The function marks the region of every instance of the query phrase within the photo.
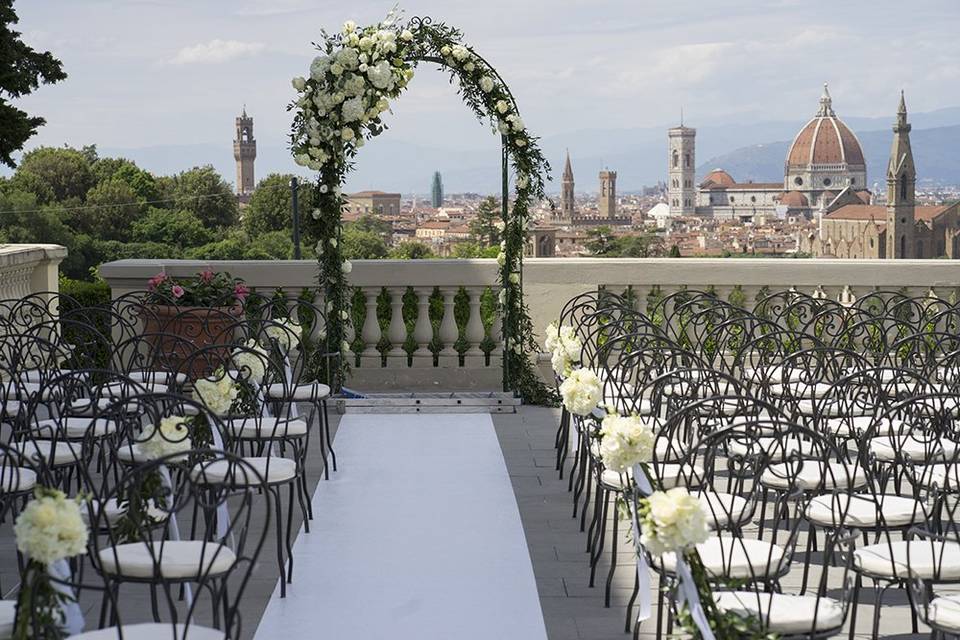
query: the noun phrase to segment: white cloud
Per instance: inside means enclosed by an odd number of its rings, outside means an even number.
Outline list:
[[[245,42],[234,40],[227,40],[215,39],[205,43],[201,43],[181,48],[170,62],[174,64],[221,63],[243,56],[257,54],[265,48],[265,44],[258,42]]]

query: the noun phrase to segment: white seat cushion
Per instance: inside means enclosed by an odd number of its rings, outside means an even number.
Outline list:
[[[97,439],[116,432],[117,426],[114,421],[102,418],[92,419],[80,417],[67,417],[56,420],[50,419],[37,422],[37,428],[41,436],[51,438],[56,432],[60,438],[75,439],[81,439],[89,435]]]
[[[918,463],[952,457],[957,452],[957,444],[949,440],[930,434],[918,433],[882,436],[870,439],[869,448],[879,461],[891,462],[900,459],[904,459],[908,456],[913,462]]]
[[[954,633],[960,633],[960,594],[955,595],[943,596],[935,597],[930,603],[928,609],[928,616],[929,622],[937,628],[943,630],[948,630]]]
[[[790,489],[794,486],[804,490],[821,489],[829,491],[838,486],[846,485],[850,488],[858,488],[866,485],[866,474],[859,466],[847,465],[837,462],[830,462],[824,469],[824,464],[818,460],[805,460],[801,467],[799,462],[779,463],[771,466],[761,475],[761,482],[768,487],[776,489]]]
[[[776,576],[788,560],[783,560],[784,550],[771,542],[749,538],[736,538],[730,535],[710,537],[706,542],[697,545],[697,550],[708,573],[717,578],[757,579]],[[661,555],[659,562],[666,573],[674,573],[676,565],[676,556],[672,552]]]
[[[844,417],[832,417],[825,421],[826,431],[841,436],[851,436],[857,432],[864,433],[872,427],[876,428],[874,434],[885,435],[895,433],[903,426],[902,421],[886,418],[880,419],[867,415]]]
[[[58,441],[54,447],[52,441],[44,440],[31,440],[26,442],[12,443],[11,447],[20,452],[26,457],[32,460],[49,464],[56,466],[73,464],[80,461],[82,446],[78,443]]]
[[[283,383],[276,383],[268,386],[266,392],[266,398],[274,400],[280,400],[304,402],[321,400],[330,397],[330,387],[324,384],[317,382],[294,384],[291,389],[289,386],[285,391]]]
[[[844,609],[841,603],[826,597],[807,596],[741,591],[721,591],[714,594],[718,607],[724,611],[730,611],[742,616],[758,618],[765,622],[765,632],[779,635],[818,633],[841,627],[844,621]]]
[[[142,383],[147,382],[157,382],[167,385],[173,384],[177,386],[181,386],[186,383],[187,379],[186,374],[161,371],[138,370],[127,373],[126,376],[132,380]]]
[[[103,387],[104,394],[114,398],[121,398],[127,393],[168,393],[169,389],[168,385],[160,382],[138,382],[133,385],[123,382],[114,382]]]
[[[777,396],[789,396],[789,397],[810,399],[819,398],[826,396],[832,385],[822,382],[812,383],[800,381],[795,381],[786,384],[780,383],[772,385],[770,389],[771,394]]]
[[[242,486],[248,484],[257,484],[262,481],[255,477],[247,477],[248,467],[233,463],[227,460],[218,460],[211,463],[202,463],[195,466],[191,472],[192,477],[197,481],[218,484],[228,480],[228,474],[230,483],[235,486]],[[277,456],[269,457],[244,457],[243,461],[250,465],[262,479],[269,483],[286,482],[296,477],[296,464],[294,460]]]
[[[16,612],[16,600],[0,600],[0,638],[11,638],[13,631]]]
[[[173,625],[169,623],[140,623],[89,631],[68,637],[72,640],[119,640],[122,636],[123,640],[225,640],[226,636],[224,632],[193,624],[186,626],[182,624]]]
[[[921,539],[916,539],[909,541],[893,540],[863,547],[854,552],[854,566],[873,575],[905,579],[909,577],[910,571],[918,575],[919,579],[930,580],[935,578],[943,580],[955,580],[960,578],[960,544],[948,541],[933,541]]]
[[[24,405],[18,400],[6,399],[0,398],[0,415],[11,417],[19,416],[21,410]]]
[[[144,542],[123,544],[102,549],[97,553],[102,569],[107,574],[136,578],[148,578],[159,577],[177,579],[186,579],[220,575],[230,570],[236,561],[236,555],[225,545],[197,540],[169,541],[157,541],[150,547]]]
[[[746,438],[739,440],[732,437],[726,442],[730,452],[741,456],[756,455],[762,452],[771,453],[775,456],[781,456],[795,453],[806,456],[813,455],[823,449],[817,447],[816,443],[796,437],[772,437]]]
[[[678,486],[678,484],[685,485],[704,479],[704,470],[698,465],[690,466],[689,464],[673,463],[667,463],[665,464],[657,464],[651,465],[651,472],[655,474],[659,474],[659,480],[661,485],[664,490]]]
[[[810,501],[805,515],[811,521],[822,526],[834,527],[842,524],[847,527],[872,528],[879,524],[877,501],[881,505],[879,511],[883,516],[883,524],[887,527],[900,527],[925,520],[927,514],[924,505],[920,502],[908,497],[892,495],[880,495],[875,498],[871,495],[830,494],[815,497]]]
[[[297,419],[291,420],[283,418],[263,416],[265,417],[251,417],[228,420],[225,425],[226,429],[234,438],[251,439],[297,438],[307,435],[307,423],[303,420]]]
[[[37,475],[33,470],[26,468],[7,465],[0,465],[0,493],[17,493],[31,490],[37,484]],[[0,638],[4,637],[0,634]]]
[[[723,492],[705,491],[698,495],[698,499],[706,515],[708,524],[716,528],[722,528],[731,524],[744,524],[752,514],[751,504],[741,496]]]

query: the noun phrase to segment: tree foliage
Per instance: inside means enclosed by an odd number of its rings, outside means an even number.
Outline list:
[[[71,198],[81,201],[86,197],[88,191],[96,184],[88,158],[80,151],[70,148],[39,147],[24,154],[16,174],[31,174],[30,180],[35,181],[49,191],[51,199],[60,202]]]
[[[38,52],[22,41],[20,32],[10,28],[20,22],[13,6],[13,0],[0,0],[0,162],[10,167],[14,167],[13,153],[23,148],[25,144],[45,122],[44,118],[31,115],[11,105],[9,100],[20,98],[33,92],[41,83],[50,84],[66,79],[66,74],[62,68],[62,63],[49,52]]]
[[[175,208],[187,210],[200,219],[208,229],[221,229],[235,225],[238,219],[238,203],[231,187],[215,170],[210,164],[182,172],[174,176],[160,179],[160,188],[164,198],[173,198]]]
[[[665,252],[663,241],[659,236],[645,232],[625,235],[614,235],[611,227],[605,225],[587,230],[588,239],[585,244],[590,253],[599,257],[623,257],[642,258],[663,256]]]
[[[292,196],[290,184],[293,174],[274,174],[267,176],[259,182],[246,207],[243,211],[243,226],[251,236],[274,231],[284,231],[289,234],[292,227]],[[308,183],[298,185],[298,209],[302,226],[306,216],[311,214],[312,193],[313,185]]]
[[[188,211],[151,208],[147,214],[133,225],[132,232],[132,239],[137,242],[153,242],[183,248],[201,246],[214,241],[214,233],[205,227],[197,217]]]
[[[500,227],[496,226],[498,222],[502,224],[500,206],[496,198],[488,196],[479,203],[476,217],[470,222],[469,227],[472,241],[482,246],[491,246],[498,245],[501,239]]]
[[[406,241],[401,243],[389,252],[389,257],[393,259],[428,259],[436,257],[430,246],[422,242],[416,241]]]

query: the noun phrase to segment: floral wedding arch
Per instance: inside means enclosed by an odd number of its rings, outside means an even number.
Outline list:
[[[462,31],[426,17],[406,20],[395,9],[380,23],[361,28],[349,20],[339,33],[322,32],[322,40],[314,44],[321,53],[312,62],[308,78],[293,78],[293,86],[299,95],[289,108],[296,111],[289,140],[296,163],[319,173],[313,212],[305,227],[317,240],[320,285],[327,301],[327,337],[329,345],[340,345],[341,363],[331,378],[339,388],[348,370],[347,330],[350,322],[350,295],[346,277],[352,266],[343,257],[340,241],[342,208],[346,202],[341,187],[361,146],[387,129],[382,117],[407,86],[420,63],[434,63],[447,70],[462,99],[481,121],[488,121],[501,137],[503,152],[503,240],[498,260],[504,347],[504,388],[519,393],[526,401],[543,402],[551,394],[542,383],[529,357],[537,351],[533,327],[522,293],[522,256],[530,219],[529,206],[531,200],[544,197],[544,176],[550,169],[535,139],[528,134],[511,92],[493,67],[463,42]],[[512,206],[508,206],[508,173],[511,169],[515,176]]]

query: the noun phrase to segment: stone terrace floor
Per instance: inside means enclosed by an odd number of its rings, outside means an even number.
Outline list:
[[[579,521],[572,517],[572,499],[567,490],[567,479],[559,480],[555,468],[554,436],[558,417],[558,410],[534,407],[520,407],[517,414],[494,415],[493,420],[511,479],[525,532],[549,640],[624,640],[630,637],[624,630],[625,607],[633,585],[633,558],[625,539],[621,539],[619,564],[615,577],[612,607],[604,608],[603,598],[609,550],[598,568],[597,587],[589,589],[589,555],[585,552],[586,534],[579,531]],[[242,639],[253,638],[257,624],[276,585],[277,571],[272,553],[265,551],[244,596]],[[881,621],[884,637],[910,638],[909,606],[903,592],[888,593]],[[12,574],[16,559],[8,522],[0,524],[0,571],[4,577]],[[871,624],[873,594],[865,587],[858,617],[857,637],[868,637]],[[322,476],[317,438],[312,438],[309,470],[310,490],[314,491]],[[142,594],[129,593],[122,599],[125,611],[147,614],[149,600]],[[97,622],[96,603],[82,599],[89,628]],[[799,572],[795,570],[782,581],[786,592],[799,584]],[[655,621],[650,620],[641,628],[641,638],[655,637]],[[329,589],[337,589],[337,576],[330,576]],[[13,585],[5,579],[2,586],[5,595]],[[456,526],[440,521],[438,526],[451,525],[451,535],[456,535]],[[335,414],[330,415],[334,431],[339,421]],[[295,566],[292,590],[298,589]],[[272,550],[273,540],[268,538],[265,550]],[[324,518],[324,513],[316,513],[314,518]],[[450,637],[456,637],[456,630],[452,628]],[[456,481],[469,482],[469,478],[460,478]],[[805,548],[802,539],[798,549]]]

